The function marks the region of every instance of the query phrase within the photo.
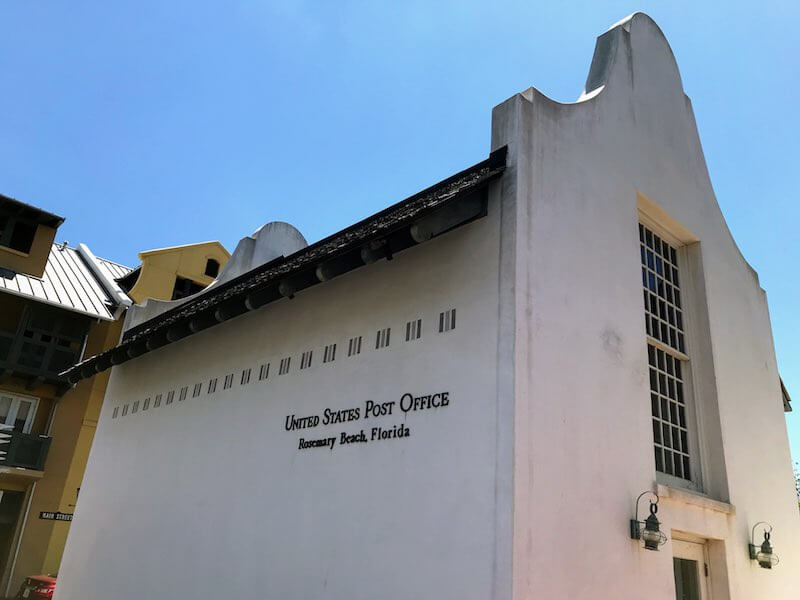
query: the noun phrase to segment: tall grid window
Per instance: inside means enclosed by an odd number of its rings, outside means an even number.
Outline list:
[[[646,333],[648,337],[648,357],[655,465],[657,471],[686,480],[692,480],[692,473],[687,414],[687,401],[684,384],[688,368],[688,358],[686,354],[684,323],[677,249],[640,223],[639,232]]]

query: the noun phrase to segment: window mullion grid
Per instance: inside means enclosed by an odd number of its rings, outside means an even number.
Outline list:
[[[684,380],[687,364],[667,351],[648,345],[648,357],[650,381],[650,389],[654,442],[655,463],[658,471],[684,479],[691,480],[692,475],[690,461],[689,440]]]
[[[677,250],[649,229],[640,224],[639,230],[642,277],[648,352],[648,362],[656,470],[686,480],[691,480],[692,474],[690,459],[684,374],[688,374],[688,357],[685,353],[684,329]]]

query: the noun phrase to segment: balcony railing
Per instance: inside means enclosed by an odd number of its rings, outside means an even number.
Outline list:
[[[80,352],[69,347],[63,347],[51,342],[44,342],[5,332],[0,331],[0,366],[20,376],[37,377],[47,380],[60,380],[59,373],[73,365],[79,358]]]
[[[43,471],[52,438],[46,436],[26,434],[20,432],[3,430],[4,437],[10,436],[6,444],[0,444],[0,451],[5,452],[5,456],[0,456],[0,467],[19,467]]]

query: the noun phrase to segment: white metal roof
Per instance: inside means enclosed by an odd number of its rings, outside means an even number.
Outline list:
[[[94,274],[76,249],[53,243],[42,279],[18,273],[11,279],[0,278],[0,290],[93,317],[105,320],[114,320],[114,310],[117,304]],[[99,269],[112,280],[127,274],[132,269],[98,257],[97,261]]]

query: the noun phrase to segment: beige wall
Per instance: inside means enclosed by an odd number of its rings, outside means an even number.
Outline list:
[[[38,225],[29,254],[23,253],[4,246],[0,246],[0,266],[22,273],[36,277],[42,277],[56,232],[55,228],[42,225]]]

